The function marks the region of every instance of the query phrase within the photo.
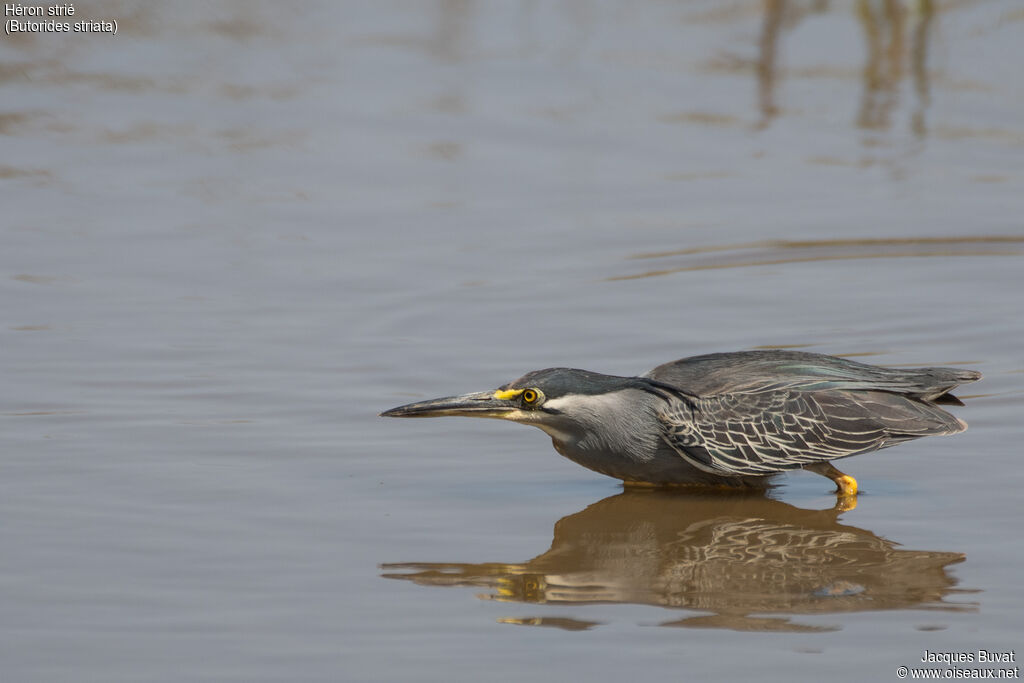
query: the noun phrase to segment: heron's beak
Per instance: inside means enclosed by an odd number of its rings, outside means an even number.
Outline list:
[[[403,405],[380,413],[380,416],[393,417],[425,417],[458,416],[497,418],[505,418],[520,409],[515,400],[522,392],[522,390],[500,391],[481,392],[449,397],[440,398]]]

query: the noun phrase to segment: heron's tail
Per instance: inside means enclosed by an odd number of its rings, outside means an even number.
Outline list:
[[[911,370],[905,371],[909,374],[913,373],[911,380],[916,386],[906,393],[923,401],[956,405],[963,405],[959,399],[949,393],[959,385],[976,381],[982,377],[981,372],[951,368],[924,368],[917,370]]]

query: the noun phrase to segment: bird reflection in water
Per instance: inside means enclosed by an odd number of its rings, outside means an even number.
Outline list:
[[[842,509],[806,510],[759,495],[697,494],[672,491],[628,489],[557,521],[550,550],[522,564],[488,563],[383,563],[384,578],[409,580],[421,585],[472,586],[489,590],[479,597],[499,601],[564,605],[606,603],[633,603],[705,612],[661,625],[767,631],[828,631],[839,627],[793,623],[789,615],[915,608],[952,611],[974,611],[975,603],[945,601],[952,594],[974,592],[955,589],[956,581],[946,568],[965,559],[962,553],[906,550],[872,532],[838,523]],[[547,617],[507,618],[501,622],[582,630],[598,624],[554,615]]]

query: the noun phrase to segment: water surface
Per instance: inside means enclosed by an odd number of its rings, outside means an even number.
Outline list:
[[[1015,2],[875,3],[716,2],[546,5],[444,0],[436,3],[217,3],[193,7],[101,2],[75,5],[83,18],[119,20],[118,36],[5,36],[0,40],[2,445],[0,498],[0,674],[10,681],[536,680],[650,678],[886,680],[928,651],[1014,650],[1022,636],[1020,459],[1024,328],[1024,95],[1019,82],[1021,11]],[[751,348],[802,348],[893,366],[954,365],[984,372],[955,411],[971,429],[847,461],[864,492],[855,509],[837,509],[830,482],[805,472],[788,475],[765,497],[629,491],[556,455],[542,432],[486,420],[378,420],[379,411],[412,400],[496,387],[532,369],[563,365],[631,375],[684,355]]]

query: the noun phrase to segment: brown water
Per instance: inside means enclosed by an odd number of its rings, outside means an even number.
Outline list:
[[[896,667],[918,663],[924,651],[1018,650],[1023,626],[1020,448],[1024,402],[1024,92],[1020,75],[1024,13],[1017,2],[812,3],[746,2],[519,4],[449,0],[435,3],[75,4],[80,18],[119,20],[119,34],[0,37],[0,311],[0,420],[0,676],[4,681],[613,680],[641,675],[668,680],[895,680]],[[688,354],[759,347],[791,347],[858,357],[884,366],[957,365],[985,373],[955,411],[972,429],[846,461],[864,491],[855,510],[837,510],[829,481],[807,473],[790,474],[766,497],[632,491],[557,456],[542,432],[485,420],[384,421],[377,412],[410,400],[495,387],[532,369],[562,364],[627,375]]]

